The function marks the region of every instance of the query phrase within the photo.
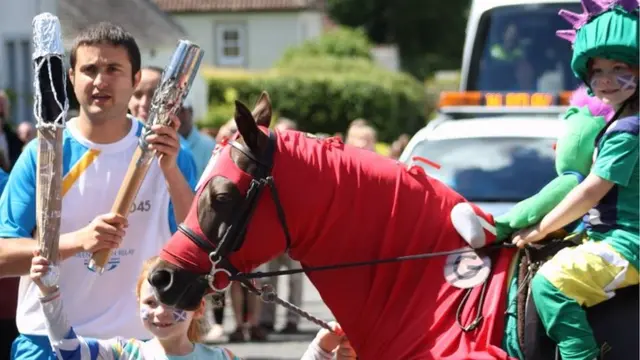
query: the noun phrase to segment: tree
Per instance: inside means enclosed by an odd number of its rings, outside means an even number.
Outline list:
[[[354,27],[362,27],[374,43],[396,43],[399,49],[402,67],[420,80],[438,70],[460,68],[469,0],[426,1],[422,0],[397,0],[393,1],[375,0],[327,0],[327,9],[332,19],[344,25]]]

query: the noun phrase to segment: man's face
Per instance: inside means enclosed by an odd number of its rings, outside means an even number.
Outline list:
[[[147,69],[143,69],[141,72],[141,76],[140,81],[129,101],[128,108],[133,116],[146,121],[148,118],[152,99],[155,91],[160,82],[161,74],[155,71]]]
[[[17,135],[20,139],[22,141],[26,144],[37,136],[35,129],[32,124],[26,122],[22,122],[18,127],[16,133],[17,131]]]
[[[126,115],[127,105],[140,76],[139,72],[132,80],[132,68],[127,52],[124,47],[107,44],[97,44],[95,45],[82,45],[77,48],[75,68],[69,70],[69,76],[74,88],[75,94],[82,110],[91,121],[106,121]]]

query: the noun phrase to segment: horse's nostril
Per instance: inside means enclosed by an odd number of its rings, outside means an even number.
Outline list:
[[[149,278],[149,283],[157,289],[163,289],[167,287],[171,283],[172,279],[172,275],[169,271],[165,270],[157,270],[152,273]]]

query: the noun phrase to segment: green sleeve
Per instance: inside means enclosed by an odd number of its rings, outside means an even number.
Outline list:
[[[634,170],[639,158],[638,137],[629,133],[615,132],[604,135],[601,141],[596,160],[592,168],[592,172],[601,178],[612,182],[621,186],[628,186]]]
[[[495,218],[495,222],[497,230],[497,237],[498,241],[503,241],[519,230],[536,224],[563,200],[565,196],[581,182],[574,174],[563,174],[554,179],[536,194],[518,203],[505,214]]]

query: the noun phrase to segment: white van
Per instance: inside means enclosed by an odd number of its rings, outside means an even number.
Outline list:
[[[556,93],[573,90],[580,84],[570,70],[571,46],[568,41],[559,38],[554,34],[557,30],[571,27],[558,13],[560,9],[567,9],[578,13],[582,12],[579,0],[473,0],[467,25],[461,73],[460,91],[550,93]]]

